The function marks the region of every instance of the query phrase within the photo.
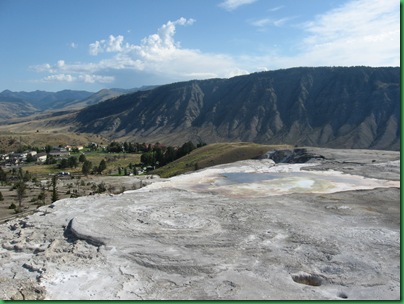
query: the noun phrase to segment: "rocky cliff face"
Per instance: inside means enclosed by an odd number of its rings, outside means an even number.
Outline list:
[[[215,79],[177,83],[159,87],[153,90],[122,96],[85,109],[78,114],[76,119],[82,132],[93,132],[115,137],[128,137],[138,141],[183,142],[187,140],[202,140],[206,142],[225,141],[249,141],[261,143],[283,143],[303,145],[349,148],[399,149],[400,141],[400,68],[342,67],[321,67],[319,68],[297,68],[257,73],[226,79]]]

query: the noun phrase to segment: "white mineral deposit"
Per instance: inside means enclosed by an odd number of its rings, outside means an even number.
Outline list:
[[[324,160],[314,160],[304,164],[276,164],[270,159],[244,161],[213,167],[164,180],[159,180],[143,188],[118,195],[100,195],[60,200],[49,206],[40,207],[34,215],[10,221],[0,226],[1,258],[0,290],[2,299],[81,299],[141,299],[258,300],[291,299],[295,300],[352,299],[400,299],[400,157],[398,152],[347,150],[311,149],[325,156]]]

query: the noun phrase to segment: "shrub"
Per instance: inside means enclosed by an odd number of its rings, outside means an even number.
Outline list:
[[[107,190],[105,185],[102,181],[99,185],[98,183],[98,187],[97,192],[100,193],[106,192],[106,190]]]

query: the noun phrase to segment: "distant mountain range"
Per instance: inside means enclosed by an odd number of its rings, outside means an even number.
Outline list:
[[[61,109],[68,105],[69,103],[87,98],[93,94],[93,93],[85,91],[81,91],[65,90],[57,92],[36,91],[32,92],[14,92],[7,90],[0,93],[0,105],[4,108],[11,103],[16,103],[28,109],[22,112],[18,111],[7,112],[3,110],[0,117],[1,119],[18,116],[24,116],[45,110],[54,109]]]
[[[0,93],[0,120],[2,120],[19,117],[23,117],[49,110],[60,110],[75,109],[77,110],[121,95],[135,92],[141,90],[145,90],[156,87],[150,86],[145,86],[145,87],[130,89],[120,89],[116,88],[110,89],[104,89],[95,93],[86,91],[66,90],[55,92],[39,91],[39,90],[31,92],[13,92],[7,89]]]
[[[29,128],[44,128],[57,125],[74,132],[92,133],[111,138],[141,142],[159,142],[169,144],[182,144],[187,141],[202,142],[245,141],[270,144],[286,144],[343,148],[360,148],[400,150],[400,67],[318,67],[314,68],[295,68],[263,72],[226,79],[195,80],[170,84],[157,87],[146,87],[131,90],[107,89],[94,93],[82,91],[64,91],[53,93],[38,91],[28,93],[6,91],[0,92],[0,120],[1,124],[18,123],[22,119],[4,120],[13,117],[47,112],[35,118],[26,117],[25,121],[30,121]]]
[[[230,141],[245,141],[275,144],[281,143],[342,148],[364,148],[400,150],[400,67],[319,67],[317,68],[295,68],[258,73],[226,79],[214,79],[176,83],[162,86],[151,90],[128,94],[102,102],[79,111],[75,119],[77,131],[95,133],[114,138],[125,138],[141,142],[159,141],[165,143],[182,143],[188,140],[209,142]]]

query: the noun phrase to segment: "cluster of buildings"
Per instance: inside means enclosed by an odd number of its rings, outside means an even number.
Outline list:
[[[48,153],[44,152],[30,151],[25,151],[21,153],[12,152],[5,154],[0,154],[0,166],[10,167],[13,166],[17,166],[29,162],[35,162],[39,164],[46,162],[48,155],[53,157],[56,159],[60,159],[67,158],[70,154],[70,152],[76,149],[79,151],[84,149],[84,147],[79,145],[68,145],[64,147],[55,147]]]
[[[41,160],[43,159],[43,162],[46,161],[46,153],[37,153],[37,151],[24,151],[26,152],[19,153],[13,152],[5,154],[0,155],[0,165],[3,166],[17,166],[24,163],[29,159],[33,159],[33,158]],[[45,154],[43,155],[40,154]]]

